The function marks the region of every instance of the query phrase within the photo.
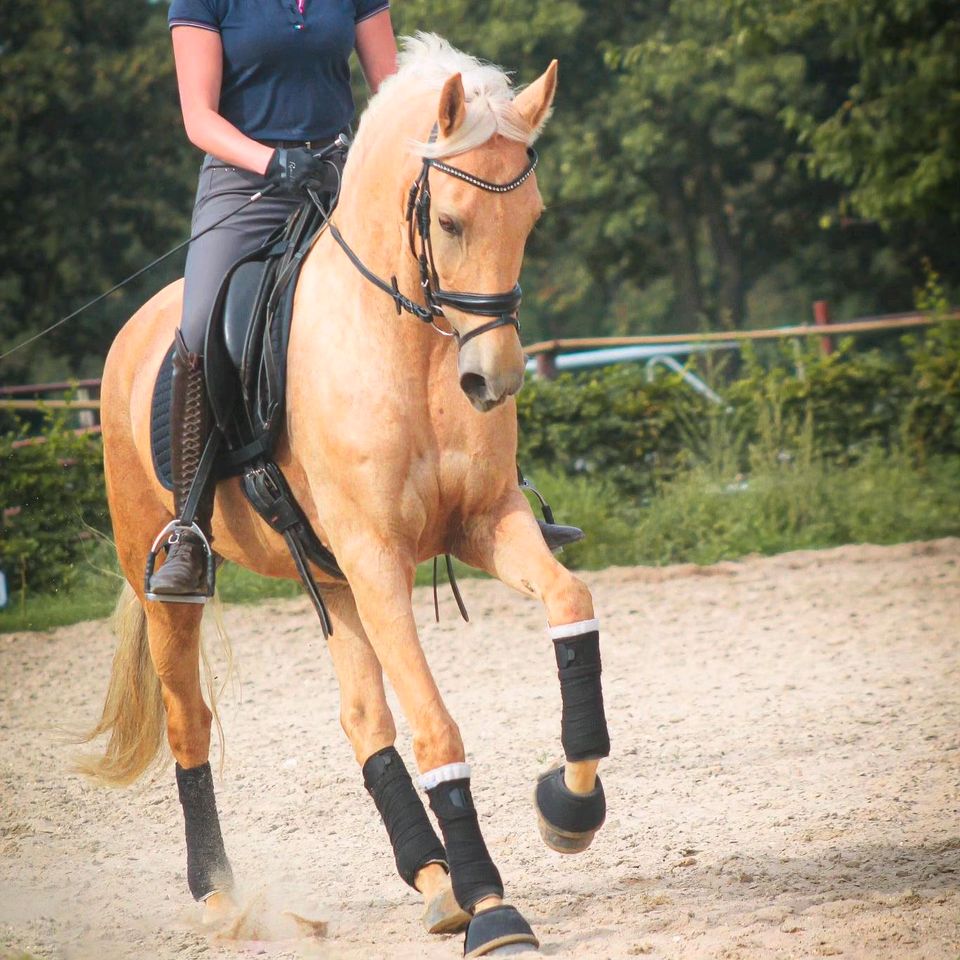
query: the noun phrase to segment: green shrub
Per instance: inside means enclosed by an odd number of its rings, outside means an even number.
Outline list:
[[[584,498],[577,486],[582,480],[539,477],[543,488],[553,491],[552,505],[560,520],[580,525],[587,533],[587,541],[564,550],[563,563],[575,568],[636,564],[653,565],[689,562],[708,564],[756,553],[767,555],[794,549],[819,549],[853,542],[890,543],[960,534],[960,457],[937,457],[920,467],[903,451],[887,452],[876,446],[853,465],[842,467],[819,461],[784,461],[759,467],[748,478],[723,474],[708,463],[671,480],[645,507],[632,507],[607,486]]]
[[[907,397],[903,429],[904,439],[913,455],[921,460],[940,453],[960,454],[960,317],[951,314],[936,274],[928,267],[926,287],[918,293],[917,299],[921,309],[930,310],[941,320],[923,336],[907,336],[904,340],[910,362],[910,384]]]
[[[568,476],[557,471],[552,472],[542,471],[529,477],[553,508],[557,522],[580,526],[588,532],[587,540],[565,547],[561,558],[566,566],[583,569],[597,569],[626,562],[623,557],[633,552],[637,527],[643,513],[635,502],[622,494],[609,482],[600,477]],[[540,516],[539,506],[533,501],[534,514]]]
[[[520,462],[529,472],[558,470],[570,476],[602,477],[626,496],[645,503],[667,482],[706,462],[716,463],[722,447],[734,472],[754,469],[751,451],[760,446],[773,458],[793,459],[800,455],[801,438],[806,437],[820,460],[837,465],[855,464],[877,446],[889,450],[902,446],[919,459],[960,453],[960,321],[945,316],[922,334],[901,338],[899,349],[856,351],[852,338],[845,338],[833,354],[822,354],[816,342],[788,341],[764,351],[763,362],[748,344],[743,348],[737,374],[724,380],[724,370],[704,369],[705,360],[692,362],[724,400],[714,404],[691,389],[678,374],[658,374],[651,382],[642,367],[624,364],[527,384],[517,399],[520,422]]]
[[[793,451],[798,436],[809,428],[818,455],[836,464],[854,463],[865,451],[878,444],[888,448],[897,441],[905,409],[905,395],[908,389],[907,372],[902,360],[876,350],[856,352],[853,339],[846,337],[832,354],[823,354],[815,342],[793,341],[781,345],[772,358],[761,364],[748,344],[743,351],[744,373],[724,390],[727,401],[738,411],[742,420],[751,425],[751,440],[770,443],[779,437],[782,451]]]
[[[71,431],[63,415],[51,412],[46,417],[43,429],[44,439],[22,443],[13,433],[0,437],[0,507],[5,512],[0,528],[0,568],[6,573],[11,589],[25,595],[27,590],[44,591],[68,586],[78,573],[84,541],[95,530],[107,530],[109,523],[105,503],[101,444],[98,436]]]
[[[581,474],[604,478],[631,497],[650,497],[659,483],[675,474],[684,461],[687,438],[686,425],[707,413],[709,402],[684,384],[677,374],[665,374],[648,381],[644,368],[637,365],[617,365],[581,374],[563,374],[553,381],[531,381],[517,397],[520,426],[519,460],[526,470],[544,466],[553,471],[558,467],[570,476]]]

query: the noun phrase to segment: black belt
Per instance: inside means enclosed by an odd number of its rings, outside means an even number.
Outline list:
[[[305,148],[311,150],[318,150],[334,142],[335,137],[329,137],[310,140],[263,140],[259,142],[267,146],[277,149]]]

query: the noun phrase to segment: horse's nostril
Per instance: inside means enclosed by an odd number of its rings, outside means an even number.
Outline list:
[[[482,375],[474,373],[463,373],[460,378],[460,384],[462,389],[467,396],[472,399],[481,399],[486,396],[487,388],[486,380]]]

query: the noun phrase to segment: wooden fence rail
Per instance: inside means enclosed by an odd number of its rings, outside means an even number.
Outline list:
[[[766,329],[679,333],[633,336],[585,338],[561,338],[537,342],[523,348],[528,357],[541,357],[546,361],[552,355],[564,352],[631,346],[663,346],[706,343],[754,341],[817,336],[826,340],[837,335],[855,335],[925,327],[936,323],[939,318],[923,313],[913,312],[861,318],[850,322],[828,323],[829,315],[823,307],[816,316],[817,323]],[[0,386],[0,410],[38,410],[48,408],[96,411],[100,410],[100,400],[90,398],[90,393],[99,391],[101,384],[99,378],[43,384]],[[31,394],[62,392],[75,389],[79,396],[75,399],[4,399]],[[947,315],[955,319],[960,318],[960,310]]]
[[[51,383],[19,385],[0,385],[0,397],[29,394],[55,392],[62,392],[73,389],[79,390],[88,389],[100,389],[101,379],[83,379],[85,380],[62,381]]]
[[[75,400],[53,399],[13,400],[0,399],[0,410],[25,410],[58,409],[99,410],[101,405],[100,400],[79,399]]]
[[[594,338],[563,338],[538,342],[523,348],[528,356],[574,350],[600,349],[619,346],[664,345],[734,341],[749,341],[846,334],[854,335],[928,326],[938,321],[936,317],[920,313],[907,313],[859,319],[855,321],[825,325],[813,324],[755,330],[725,331]],[[960,312],[955,312],[950,317],[960,317]]]

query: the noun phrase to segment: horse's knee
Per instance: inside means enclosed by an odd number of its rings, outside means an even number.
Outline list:
[[[385,702],[374,706],[358,701],[352,701],[341,705],[340,718],[341,727],[352,745],[358,762],[362,763],[373,754],[387,746],[392,745],[396,738],[396,727],[391,713]]]
[[[588,587],[578,578],[560,565],[557,575],[544,591],[543,599],[551,625],[560,625],[593,619],[594,615],[592,595]]]
[[[441,703],[423,711],[416,719],[413,732],[413,747],[418,767],[423,772],[451,763],[463,762],[465,755],[462,739],[457,725]]]

